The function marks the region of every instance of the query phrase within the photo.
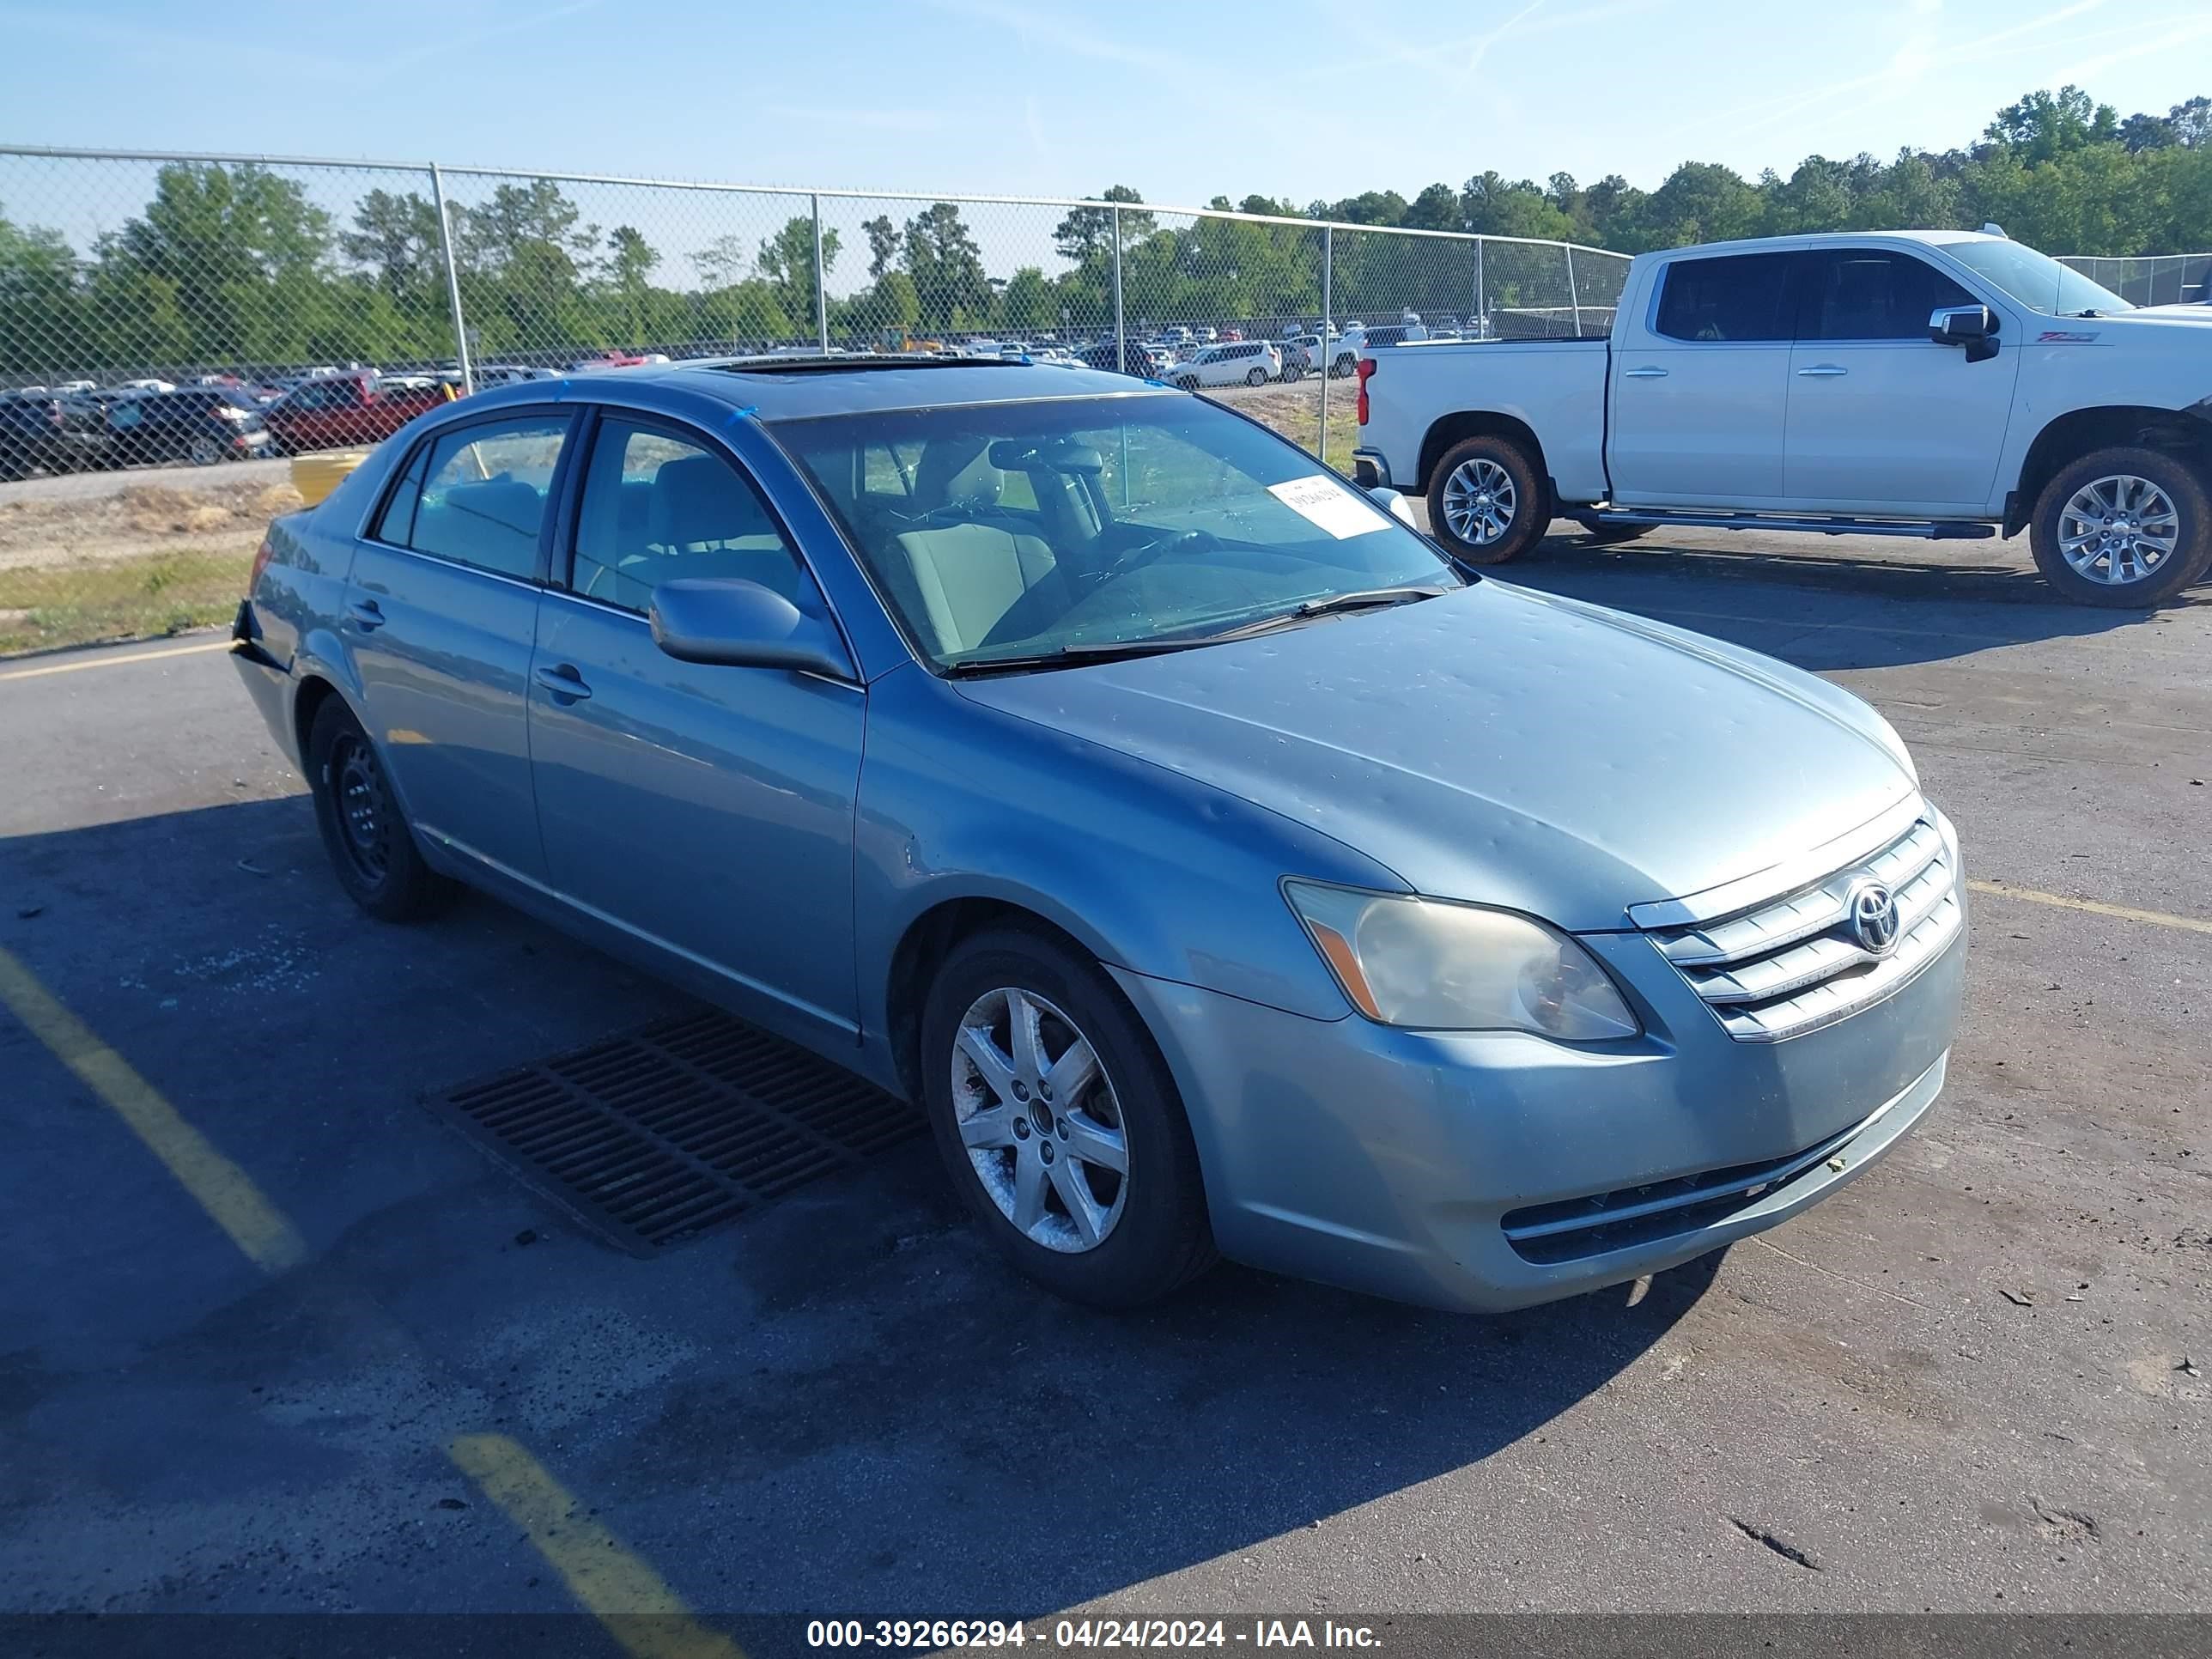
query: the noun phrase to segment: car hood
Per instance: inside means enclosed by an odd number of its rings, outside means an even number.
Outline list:
[[[1577,932],[1626,928],[1628,906],[1689,895],[1778,866],[1875,817],[1917,787],[1901,744],[1871,708],[1814,677],[1715,640],[1487,580],[1445,597],[1238,641],[1096,666],[957,681],[965,697],[1198,779],[1333,836],[1390,869],[1413,891],[1522,910]]]

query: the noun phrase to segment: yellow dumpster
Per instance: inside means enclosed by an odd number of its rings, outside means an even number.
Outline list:
[[[369,449],[356,449],[295,455],[290,463],[291,482],[307,507],[314,507],[330,495],[347,476],[369,456]]]

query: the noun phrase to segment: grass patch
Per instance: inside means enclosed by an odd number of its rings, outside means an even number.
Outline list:
[[[132,559],[0,570],[0,657],[65,647],[153,637],[229,621],[246,587],[252,553],[185,550]]]

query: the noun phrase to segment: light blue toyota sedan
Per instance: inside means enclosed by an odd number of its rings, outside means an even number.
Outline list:
[[[1893,731],[1866,704],[1813,677],[1710,639],[1480,577],[1288,442],[1205,399],[1101,372],[1013,363],[841,358],[678,364],[482,392],[417,420],[317,507],[273,526],[235,628],[239,672],[307,780],[338,882],[372,918],[410,918],[463,882],[541,915],[858,1072],[919,1105],[978,1222],[1024,1273],[1072,1298],[1121,1307],[1170,1292],[1221,1255],[1260,1267],[1449,1308],[1502,1310],[1654,1273],[1784,1220],[1870,1165],[1937,1097],[1959,1014],[1966,928],[1958,843]]]

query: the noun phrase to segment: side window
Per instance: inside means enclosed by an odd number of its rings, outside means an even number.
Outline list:
[[[400,546],[408,546],[422,491],[424,471],[431,446],[427,443],[418,446],[399,482],[393,489],[372,532],[374,538]]]
[[[1706,343],[1787,341],[1793,333],[1784,302],[1791,257],[1786,254],[1760,254],[1675,261],[1665,269],[1655,331],[1672,339]]]
[[[674,579],[744,579],[797,601],[811,584],[755,487],[723,458],[663,430],[605,417],[598,429],[583,486],[569,586],[576,592],[642,614],[656,585]]]
[[[1925,262],[1907,253],[1875,250],[1831,250],[1802,256],[1797,338],[1808,341],[1926,341],[1929,315],[1937,308],[1978,303],[1960,285]]]
[[[570,425],[567,416],[529,416],[461,427],[434,439],[428,446],[416,505],[406,546],[496,574],[528,580],[538,574],[538,549],[550,482]]]

